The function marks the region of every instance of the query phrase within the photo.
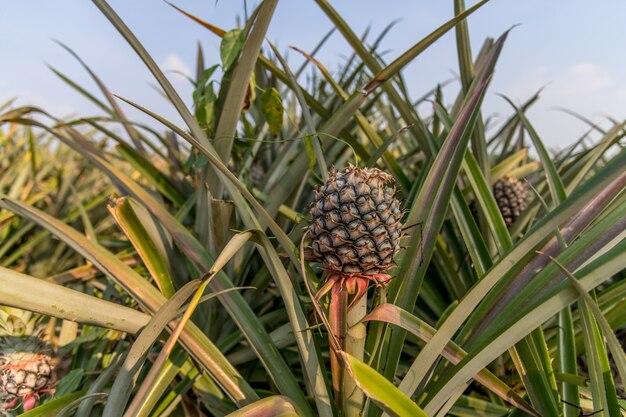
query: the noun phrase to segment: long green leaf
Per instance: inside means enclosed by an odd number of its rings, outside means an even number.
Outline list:
[[[48,64],[49,69],[71,87],[77,91],[102,110],[107,113],[113,116],[114,114],[113,110],[112,110],[101,101],[90,93],[85,89],[73,81],[68,77]]]
[[[136,148],[142,153],[145,152],[140,135],[126,117],[122,110],[119,106],[106,86],[84,61],[70,48],[61,42],[56,41],[58,44],[73,56],[89,74],[105,96],[111,107],[113,114],[117,120],[121,121],[124,127]]]
[[[180,302],[173,303],[169,313],[161,312],[165,318],[168,314],[173,316],[178,314],[177,309],[181,307],[183,302],[193,294],[193,297],[186,307],[180,320],[177,322],[176,327],[157,356],[144,380],[138,390],[133,401],[123,415],[129,417],[136,417],[140,408],[149,395],[166,363],[168,358],[173,351],[182,331],[200,302],[206,287],[215,276],[224,266],[241,248],[250,238],[254,232],[250,231],[245,231],[234,236],[228,243],[217,258],[209,271],[201,281],[190,282],[177,292],[179,296]],[[183,294],[183,289],[189,288],[187,292]],[[217,293],[208,297],[219,295]],[[148,341],[152,336],[147,336]],[[161,333],[162,328],[156,334]],[[192,282],[197,285],[191,286]]]
[[[245,231],[234,236],[228,243],[217,258],[211,269],[203,279],[187,293],[187,297],[193,292],[193,297],[185,309],[181,318],[176,325],[176,327],[152,364],[152,366],[138,390],[133,401],[124,414],[125,417],[136,417],[153,388],[161,372],[166,364],[168,358],[173,352],[182,331],[187,323],[191,320],[191,316],[197,307],[207,286],[215,276],[226,264],[241,248],[248,240],[253,235],[253,231]],[[220,294],[215,292],[206,298],[209,299]],[[191,283],[188,283],[184,288],[188,288]],[[223,290],[228,291],[235,289]]]
[[[149,316],[136,310],[91,296],[87,295],[75,290],[67,288],[8,269],[0,267],[0,304],[32,311],[51,316],[80,323],[110,328],[135,334],[149,321]],[[0,201],[0,206],[4,207],[4,201]]]
[[[438,28],[408,50],[376,75],[363,89],[366,95],[378,86],[397,74],[402,68],[431,45],[438,39],[479,8],[490,0],[482,0],[475,5],[459,14]],[[323,7],[327,0],[316,0]]]
[[[543,347],[534,341],[538,334],[542,335],[541,328],[537,328],[527,337],[518,342],[515,346],[515,350],[513,354],[517,363],[522,365],[517,367],[522,370],[521,375],[527,394],[535,408],[540,412],[542,417],[560,417],[557,402],[557,396],[551,385],[550,379],[554,373],[550,367],[544,366],[541,347]]]
[[[303,117],[306,125],[306,130],[302,133],[312,136],[311,140],[313,146],[315,158],[319,168],[321,176],[325,182],[328,178],[328,168],[327,166],[319,137],[315,133],[315,127],[311,113],[307,106],[301,89],[297,82],[296,78],[291,71],[287,63],[279,53],[275,46],[270,43],[270,45],[273,51],[291,82],[290,87],[293,90],[300,105]]]
[[[125,198],[109,199],[108,209],[133,245],[163,294],[167,298],[171,297],[175,292],[174,286],[170,275],[168,266],[165,262],[158,250],[155,243],[151,238],[128,201]]]
[[[585,299],[583,297],[578,304],[581,318],[581,326],[585,344],[585,355],[589,369],[589,380],[594,410],[602,417],[610,417],[619,415],[620,411],[606,351],[606,346],[597,324],[594,319],[590,308]]]
[[[261,46],[278,0],[264,0],[260,7],[252,30],[247,38],[231,77],[215,134],[215,149],[223,162],[227,163],[234,140],[237,125],[252,72],[253,72]],[[219,197],[219,193],[214,194]]]
[[[162,193],[165,197],[176,205],[180,206],[185,202],[185,198],[166,175],[160,171],[139,153],[129,146],[124,144],[118,144],[117,149],[120,154],[124,158],[141,173],[143,177],[153,184],[157,190]]]
[[[378,405],[385,411],[399,417],[428,417],[428,415],[416,404],[383,376],[363,362],[346,353],[341,353],[341,357],[344,359],[349,371],[359,388]]]
[[[616,368],[621,380],[626,382],[626,355],[622,347],[613,330],[599,307],[594,300],[584,289],[571,273],[559,262],[554,258],[550,257],[551,261],[555,263],[564,273],[571,283],[574,288],[578,291],[590,310],[603,333],[615,362]]]

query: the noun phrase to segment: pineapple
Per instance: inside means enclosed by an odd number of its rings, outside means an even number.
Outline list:
[[[0,307],[0,400],[4,401],[4,408],[16,407],[21,401],[25,410],[33,408],[36,403],[39,394],[48,390],[52,371],[51,358],[47,352],[41,336],[43,329],[40,322],[41,317],[30,312],[8,307]]]
[[[369,282],[373,281],[379,284],[386,283],[390,277],[384,273],[394,266],[393,258],[398,253],[402,226],[400,222],[403,212],[400,210],[393,177],[376,168],[362,169],[351,165],[343,172],[332,171],[326,183],[317,190],[314,205],[311,210],[311,214],[313,222],[309,229],[312,240],[312,248],[314,257],[321,262],[328,274],[327,283],[320,292],[320,296],[329,291],[337,280],[345,279],[351,294],[356,295],[353,302],[359,299],[366,291]]]
[[[333,387],[338,414],[344,416],[345,401],[355,387],[343,384],[345,373],[338,351],[346,351],[359,357],[361,351],[356,340],[348,341],[348,325],[350,313],[356,316],[356,321],[360,320],[365,308],[362,302],[360,308],[352,310],[367,292],[370,283],[380,286],[386,285],[392,278],[386,273],[394,264],[394,257],[400,249],[399,241],[402,231],[400,203],[396,196],[394,177],[375,168],[361,169],[351,165],[342,172],[332,171],[326,183],[317,190],[314,204],[311,210],[312,223],[308,230],[312,240],[312,255],[322,263],[325,271],[325,281],[315,296],[316,302],[330,291],[330,301],[328,307],[328,322],[329,340],[332,350],[330,359]]]
[[[527,206],[528,194],[528,185],[524,182],[512,177],[503,177],[493,185],[493,194],[507,226],[510,228],[515,221],[519,218]]]

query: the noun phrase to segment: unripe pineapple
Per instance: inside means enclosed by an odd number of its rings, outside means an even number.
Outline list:
[[[51,358],[46,351],[44,342],[40,337],[43,329],[40,323],[40,317],[30,312],[8,307],[0,307],[0,399],[10,406],[15,406],[21,401],[25,410],[34,407],[38,395],[49,388],[52,369],[50,362]]]
[[[510,177],[503,177],[493,185],[493,193],[501,213],[506,223],[507,227],[511,227],[514,222],[519,218],[527,206],[528,194],[528,185],[523,181]]]
[[[343,415],[342,382],[342,364],[337,352],[348,349],[346,340],[349,311],[364,297],[371,282],[381,287],[387,284],[391,277],[386,273],[394,264],[394,257],[400,249],[399,242],[402,231],[400,203],[396,196],[396,191],[393,177],[375,168],[361,169],[351,165],[342,172],[332,171],[326,183],[317,190],[311,213],[313,222],[309,229],[314,257],[322,263],[325,271],[325,278],[315,297],[318,302],[321,297],[330,292],[330,300],[328,306],[328,320],[329,342],[332,349],[330,360],[333,385],[339,415]]]
[[[402,226],[400,222],[402,215],[396,193],[393,176],[374,168],[363,169],[350,165],[344,172],[333,171],[325,184],[316,191],[315,203],[311,210],[313,223],[309,229],[312,240],[313,255],[322,262],[326,270],[347,274],[361,275],[374,275],[383,273],[393,266],[393,258],[399,250],[399,241]]]

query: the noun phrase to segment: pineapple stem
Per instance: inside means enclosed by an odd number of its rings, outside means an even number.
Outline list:
[[[331,346],[334,344],[337,348],[331,350],[331,367],[334,396],[339,417],[356,417],[360,416],[364,398],[363,394],[349,374],[337,352],[339,349],[361,360],[364,358],[366,335],[366,326],[359,322],[365,316],[367,307],[367,297],[360,291],[359,287],[367,288],[368,280],[361,280],[360,285],[348,284],[349,278],[345,277],[332,277],[334,282],[330,294],[329,319]],[[349,303],[350,298],[354,299]]]
[[[334,337],[341,351],[345,349],[345,337],[347,329],[347,317],[348,295],[344,280],[337,280],[336,284],[332,287],[329,308],[329,321],[331,334],[330,338]],[[344,407],[342,384],[344,366],[337,352],[331,348],[331,368],[334,396],[337,409],[339,416],[344,416]],[[334,342],[330,339],[331,347]]]
[[[362,361],[364,360],[365,345],[366,339],[366,326],[360,322],[366,314],[367,304],[367,297],[361,296],[348,311],[346,320],[348,329],[346,334],[345,343],[345,351],[351,355]],[[344,370],[343,381],[342,385],[345,414],[346,417],[360,417],[364,399],[364,394],[357,386],[353,378]]]

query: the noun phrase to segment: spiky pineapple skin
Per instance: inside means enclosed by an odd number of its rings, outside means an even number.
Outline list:
[[[376,168],[361,169],[351,165],[345,170],[341,172],[333,170],[330,174],[327,182],[316,190],[315,202],[311,210],[312,224],[309,229],[312,240],[313,255],[323,264],[326,270],[349,274],[372,275],[383,273],[393,267],[393,258],[400,249],[399,242],[402,228],[400,202],[396,197],[395,181],[392,176]]]
[[[493,194],[506,224],[509,229],[513,224],[521,215],[526,208],[528,203],[528,185],[524,182],[518,179],[511,177],[503,177],[493,185]]]
[[[43,392],[50,388],[52,369],[51,364],[52,360],[45,343],[41,337],[43,327],[40,322],[41,317],[30,312],[12,308],[0,306],[0,400],[7,402],[14,402],[23,401],[25,410],[28,404],[34,406],[34,400]]]
[[[6,399],[10,400],[17,397],[26,397],[30,395],[35,395],[48,387],[52,371],[50,363],[51,359],[49,355],[27,351],[18,351],[0,356],[0,385],[2,388],[2,396]]]

